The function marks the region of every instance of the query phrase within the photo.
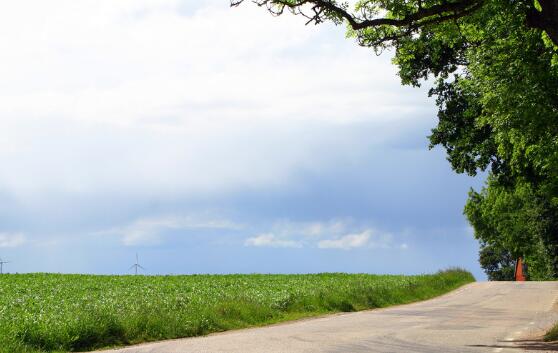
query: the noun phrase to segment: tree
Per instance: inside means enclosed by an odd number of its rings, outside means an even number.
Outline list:
[[[505,269],[510,263],[510,259],[524,258],[529,267],[529,275],[531,279],[540,280],[558,278],[558,237],[554,236],[558,233],[558,207],[549,203],[545,195],[534,189],[532,185],[527,183],[511,188],[502,186],[492,178],[489,178],[487,186],[480,192],[471,191],[464,211],[475,230],[475,236],[481,241],[480,263],[490,277],[501,268],[495,269],[494,264],[498,263]],[[500,255],[500,261],[493,260]]]
[[[395,0],[360,0],[355,8],[355,13],[348,10],[348,3],[339,3],[334,0],[252,0],[259,6],[264,6],[275,15],[280,15],[287,9],[296,14],[302,15],[308,18],[308,23],[318,24],[328,20],[337,23],[346,21],[357,34],[361,43],[365,45],[378,45],[385,42],[393,43],[400,39],[417,33],[427,26],[450,22],[465,16],[471,15],[485,5],[486,0],[461,0],[448,2],[444,0],[413,0],[409,1]],[[554,43],[558,46],[558,2],[554,0],[538,0],[537,2],[529,1],[521,1],[520,5],[523,9],[527,26],[545,31]],[[231,6],[238,6],[246,0],[231,0]]]
[[[277,16],[287,10],[306,17],[309,23],[332,21],[337,24],[347,23],[349,35],[356,38],[359,44],[379,52],[388,48],[395,52],[393,61],[403,84],[419,86],[425,82],[434,82],[429,94],[436,97],[439,123],[430,136],[431,147],[438,146],[445,148],[450,163],[455,172],[473,175],[488,169],[489,175],[485,188],[479,193],[471,192],[465,211],[482,246],[481,258],[502,256],[500,263],[507,263],[507,256],[524,257],[535,278],[557,278],[558,204],[558,0],[527,1],[523,0],[360,0],[351,12],[348,5],[331,0],[255,0]],[[493,260],[485,262],[487,274],[493,271]],[[235,7],[244,1],[231,1]]]
[[[494,244],[482,243],[479,255],[479,261],[481,265],[485,270],[489,280],[492,281],[513,281],[515,273],[515,260],[510,253],[510,252],[505,249]]]

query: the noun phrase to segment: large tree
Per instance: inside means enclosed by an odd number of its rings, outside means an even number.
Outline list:
[[[255,0],[256,5],[263,6],[277,16],[287,11],[307,17],[310,24],[331,21],[337,24],[347,23],[349,35],[357,39],[358,43],[378,51],[391,48],[403,84],[418,86],[426,82],[433,84],[429,94],[436,97],[439,123],[430,136],[431,146],[441,145],[445,149],[452,167],[456,172],[473,175],[488,169],[489,176],[485,188],[479,192],[471,191],[465,213],[475,230],[475,235],[481,242],[481,258],[489,259],[483,265],[488,273],[498,253],[506,267],[507,256],[524,257],[531,268],[531,278],[558,278],[558,0],[519,1],[509,0],[360,0],[351,11],[348,4],[330,0]],[[230,3],[235,6],[244,1],[234,1]]]

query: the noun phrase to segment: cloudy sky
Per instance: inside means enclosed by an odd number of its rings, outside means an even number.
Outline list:
[[[429,151],[426,136],[436,123],[434,104],[424,90],[401,86],[389,53],[378,56],[345,38],[343,27],[304,25],[304,19],[288,16],[273,18],[263,10],[249,4],[230,10],[227,0],[58,0],[52,1],[24,0],[0,4],[0,44],[2,56],[0,95],[0,257],[12,262],[5,267],[9,272],[126,273],[137,252],[148,274],[186,273],[319,272],[421,273],[462,265],[484,279],[476,260],[478,247],[461,212],[469,187],[479,188],[483,180],[453,174],[442,150]]]

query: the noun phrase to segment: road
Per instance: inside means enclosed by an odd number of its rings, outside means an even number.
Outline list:
[[[154,353],[223,352],[254,353],[297,352],[409,352],[431,353],[502,352],[533,352],[558,351],[558,344],[548,344],[536,339],[558,320],[558,282],[484,282],[467,285],[449,294],[427,301],[384,309],[335,315],[259,328],[233,331],[202,337],[158,342],[109,351],[115,353]]]

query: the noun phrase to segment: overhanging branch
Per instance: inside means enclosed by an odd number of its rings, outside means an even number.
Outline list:
[[[395,37],[400,37],[408,33],[414,33],[424,26],[431,24],[441,23],[448,20],[455,19],[468,15],[477,10],[482,6],[485,0],[459,0],[453,1],[441,0],[436,4],[425,7],[424,0],[417,0],[415,6],[410,8],[406,11],[398,11],[390,16],[376,18],[370,13],[364,12],[359,15],[349,12],[347,4],[340,4],[335,0],[251,0],[259,6],[266,6],[270,12],[276,15],[281,15],[286,8],[294,13],[308,18],[308,23],[318,24],[330,19],[338,23],[346,21],[352,29],[358,32],[368,28],[389,27],[402,30],[397,34],[390,33],[374,41],[369,41],[369,45],[375,45],[390,41]],[[544,30],[553,42],[558,46],[558,0],[538,0],[542,10],[533,9],[527,13],[527,26]],[[246,0],[230,0],[231,6],[238,6]],[[309,6],[309,10],[302,9],[305,5]]]
[[[443,1],[438,4],[425,7],[422,1],[418,2],[415,9],[404,14],[396,14],[392,17],[369,18],[366,12],[359,16],[349,13],[347,5],[339,4],[334,0],[252,0],[259,6],[266,6],[268,10],[277,15],[281,14],[287,8],[296,14],[302,15],[309,19],[308,23],[318,24],[327,20],[347,21],[351,28],[357,32],[369,28],[385,26],[402,29],[401,34],[391,34],[367,44],[374,46],[414,32],[426,25],[440,23],[448,20],[455,19],[468,15],[481,7],[485,0],[460,0],[452,2]],[[246,0],[231,0],[231,6],[238,6]],[[311,12],[302,10],[305,5],[309,6]]]

